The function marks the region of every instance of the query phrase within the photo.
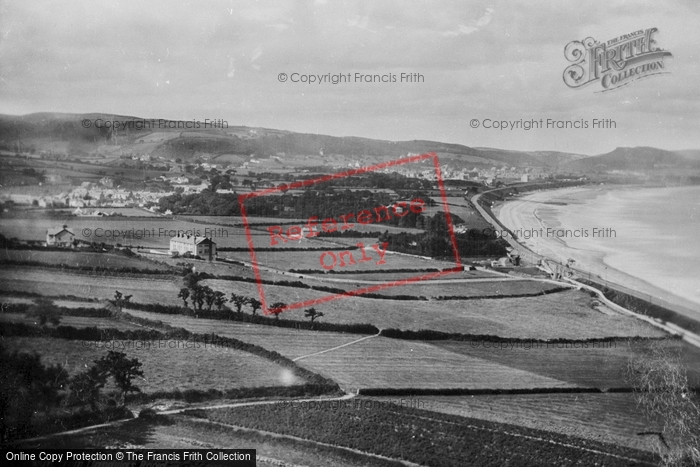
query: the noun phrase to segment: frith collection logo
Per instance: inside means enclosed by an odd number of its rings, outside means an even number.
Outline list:
[[[599,81],[603,89],[596,92],[605,92],[625,86],[638,79],[660,74],[668,73],[665,69],[664,57],[672,57],[671,53],[656,46],[654,35],[658,30],[657,28],[644,29],[612,39],[605,42],[600,42],[590,37],[580,41],[573,41],[566,45],[564,52],[566,58],[571,64],[564,71],[563,78],[566,85],[572,88],[581,88],[592,83]]]

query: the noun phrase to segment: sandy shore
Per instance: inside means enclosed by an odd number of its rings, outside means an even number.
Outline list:
[[[636,296],[673,310],[700,321],[700,304],[674,294],[662,286],[635,275],[635,270],[640,270],[636,261],[628,257],[619,257],[615,244],[626,239],[600,239],[565,237],[554,235],[547,235],[547,228],[564,228],[572,230],[587,230],[590,236],[595,220],[576,217],[577,213],[584,210],[577,210],[576,205],[584,203],[589,199],[603,195],[610,189],[599,187],[576,187],[564,189],[541,191],[527,194],[497,206],[493,210],[495,216],[518,236],[521,243],[537,253],[565,264],[570,259],[575,260],[574,266],[580,271],[586,271],[591,278],[596,280],[596,276],[603,283],[613,284],[622,291],[632,291]],[[560,211],[559,216],[550,214],[555,208]],[[561,216],[562,208],[567,214]],[[601,205],[601,212],[605,207]]]

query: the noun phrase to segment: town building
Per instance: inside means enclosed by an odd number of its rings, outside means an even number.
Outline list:
[[[210,261],[214,260],[217,256],[216,243],[208,237],[201,237],[186,235],[178,235],[179,236],[172,237],[170,241],[170,250],[171,254],[176,252],[181,256],[189,252],[192,256],[197,256]]]
[[[75,237],[74,232],[65,225],[61,227],[51,228],[47,230],[46,241],[47,246],[53,246],[58,247],[69,248],[73,246]]]

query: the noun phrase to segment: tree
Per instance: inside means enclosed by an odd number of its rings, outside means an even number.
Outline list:
[[[34,413],[41,409],[45,410],[58,405],[61,399],[60,391],[67,382],[68,375],[60,365],[47,366],[41,363],[41,358],[38,353],[8,352],[0,341],[0,408],[0,443],[6,441],[9,434],[13,432],[26,437],[31,426],[31,419]]]
[[[274,302],[269,310],[270,313],[274,315],[276,320],[280,319],[279,318],[279,315],[283,312],[287,305],[286,303],[282,302]]]
[[[100,390],[105,386],[108,376],[104,369],[93,364],[89,369],[74,376],[69,380],[68,384],[71,391],[69,395],[69,403],[89,403],[92,410],[97,410],[97,402],[99,399]]]
[[[41,327],[44,327],[47,323],[51,323],[54,326],[58,326],[60,323],[61,316],[54,304],[52,300],[44,297],[39,297],[34,300],[34,304],[30,307],[25,316],[37,319]]]
[[[132,392],[141,392],[140,388],[132,383],[135,377],[143,377],[143,371],[140,369],[142,365],[136,358],[128,359],[125,353],[110,350],[107,355],[95,361],[98,371],[108,374],[113,378],[115,384],[120,390],[120,400],[124,406],[127,393]]]
[[[261,308],[262,304],[260,301],[254,298],[250,298],[247,303],[251,306],[253,315],[256,315],[257,310]]]
[[[238,313],[241,313],[242,309],[242,308],[245,304],[249,302],[249,300],[247,297],[233,293],[231,293],[230,303],[231,301],[236,307]]]
[[[649,421],[661,420],[663,424],[662,431],[658,433],[661,443],[655,446],[663,466],[700,465],[700,396],[689,388],[686,369],[681,364],[680,357],[675,351],[671,339],[647,341],[636,359],[630,360],[626,375],[633,388],[638,407],[640,407]]]
[[[226,297],[224,293],[220,291],[215,291],[214,294],[214,303],[217,307],[218,310],[221,311],[223,307],[226,302]]]
[[[203,287],[197,284],[191,289],[191,295],[193,303],[193,308],[195,308],[195,311],[201,312],[204,304],[206,295]]]
[[[177,297],[182,299],[184,304],[184,308],[188,308],[187,301],[188,297],[189,299],[190,293],[190,292],[188,288],[183,288],[180,289],[180,291]]]
[[[324,316],[324,313],[322,312],[317,311],[313,306],[312,308],[306,309],[304,313],[305,313],[305,317],[310,318],[311,322],[311,327],[313,330],[314,326],[314,320]]]
[[[117,290],[115,293],[113,303],[115,305],[118,307],[120,312],[122,311],[124,305],[125,305],[129,302],[132,297],[132,295],[125,296],[120,292]]]
[[[216,296],[214,290],[207,286],[203,286],[204,294],[204,298],[207,305],[208,306],[207,311],[210,312],[213,305],[216,299]]]

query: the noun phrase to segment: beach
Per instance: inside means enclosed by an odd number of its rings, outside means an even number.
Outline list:
[[[494,214],[506,226],[517,235],[520,242],[537,253],[562,263],[572,260],[575,268],[590,274],[594,280],[596,275],[605,283],[634,291],[640,297],[700,321],[700,244],[696,236],[700,229],[700,187],[626,187],[598,185],[526,193],[514,200],[503,203],[493,209]]]

